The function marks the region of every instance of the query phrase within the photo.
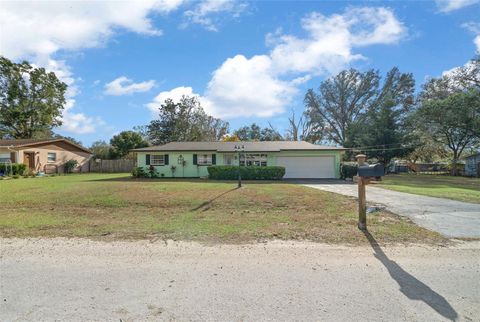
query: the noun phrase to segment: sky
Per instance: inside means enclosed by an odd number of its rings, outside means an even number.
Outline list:
[[[308,88],[317,89],[321,81],[344,69],[353,67],[361,70],[378,69],[383,75],[396,65],[403,72],[413,73],[418,89],[425,80],[464,64],[480,50],[480,0],[394,1],[310,1],[150,0],[146,1],[0,2],[0,54],[16,62],[24,60],[53,72],[68,85],[67,102],[62,117],[63,125],[54,132],[79,139],[86,146],[97,140],[109,140],[114,135],[148,123],[157,116],[158,107],[167,97],[177,101],[183,95],[196,96],[207,113],[230,122],[231,130],[255,122],[263,126],[270,124],[282,133],[288,127],[288,117],[294,112],[298,115],[304,110],[303,99]]]

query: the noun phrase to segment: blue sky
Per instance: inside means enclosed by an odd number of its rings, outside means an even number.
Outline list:
[[[363,70],[374,68],[384,73],[396,65],[401,71],[414,73],[418,88],[424,80],[466,63],[480,48],[480,0],[432,1],[264,1],[255,2],[222,0],[214,1],[154,0],[137,2],[0,2],[0,54],[16,61],[24,59],[53,71],[70,86],[67,105],[63,117],[64,125],[56,132],[77,138],[87,146],[97,139],[109,140],[116,133],[150,122],[157,106],[167,97],[178,99],[183,94],[196,95],[208,113],[229,121],[232,130],[253,121],[265,126],[269,122],[283,133],[287,125],[287,118],[293,109],[299,114],[303,109],[303,97],[307,88],[316,88],[322,80],[345,68],[353,67]]]

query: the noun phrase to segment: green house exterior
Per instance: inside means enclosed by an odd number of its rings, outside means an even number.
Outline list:
[[[340,178],[340,166],[341,154],[345,152],[343,148],[317,145],[305,142],[283,141],[269,141],[267,142],[174,142],[163,145],[131,150],[137,154],[137,166],[147,170],[153,167],[160,176],[170,178],[174,177],[181,178],[208,177],[207,166],[212,165],[233,165],[238,166],[240,160],[242,166],[284,166],[286,170],[285,178],[296,178],[300,179],[313,178]]]

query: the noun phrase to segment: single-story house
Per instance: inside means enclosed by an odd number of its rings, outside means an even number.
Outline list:
[[[63,165],[70,160],[76,160],[78,164],[74,172],[81,172],[88,171],[88,162],[93,154],[87,149],[66,139],[61,138],[59,139],[22,139],[0,140],[0,163],[4,163],[8,162],[15,163],[25,163],[30,171],[50,173],[63,172]]]
[[[466,157],[465,160],[465,175],[468,176],[476,176],[480,177],[480,152]]]
[[[284,178],[296,178],[300,179],[313,178],[340,178],[340,167],[341,155],[345,149],[340,147],[324,146],[301,141],[263,141],[259,142],[173,142],[163,145],[131,150],[137,154],[137,166],[142,167],[147,171],[152,165],[160,175],[166,177],[204,177],[208,176],[207,166],[214,165],[232,165],[251,166],[283,166],[287,169]],[[235,146],[244,146],[239,158]]]

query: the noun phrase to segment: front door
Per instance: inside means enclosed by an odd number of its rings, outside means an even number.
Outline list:
[[[24,164],[26,164],[28,168],[34,170],[35,168],[35,162],[34,153],[32,152],[24,152]]]

